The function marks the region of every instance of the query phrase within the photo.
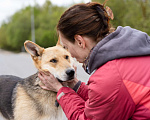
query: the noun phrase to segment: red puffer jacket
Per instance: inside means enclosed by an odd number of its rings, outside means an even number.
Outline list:
[[[108,62],[97,70],[89,79],[88,86],[82,83],[77,94],[71,88],[64,87],[59,90],[58,95],[60,95],[63,91],[64,95],[58,100],[64,111],[66,115],[69,120],[126,120],[130,119],[137,120],[150,120],[150,56],[142,57],[124,58],[111,61]]]
[[[77,93],[70,88],[64,87],[59,90],[57,94],[57,99],[59,103],[63,109],[66,115],[69,120],[126,120],[130,119],[137,120],[150,120],[150,37],[145,33],[138,30],[127,27],[123,27],[119,26],[116,31],[110,34],[99,42],[93,49],[90,55],[88,64],[86,68],[89,73],[92,73],[95,69],[95,71],[91,76],[89,80],[87,85],[82,83]]]

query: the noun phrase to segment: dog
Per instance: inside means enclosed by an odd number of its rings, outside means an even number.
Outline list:
[[[43,84],[38,77],[38,72],[24,79],[16,76],[8,75],[1,75],[0,78],[0,115],[6,120],[62,120],[62,110],[60,106],[58,107],[55,106],[56,94],[55,92],[42,89],[40,86],[43,85]],[[64,49],[61,45],[57,44],[56,46],[47,48],[45,49],[34,43],[30,41],[25,41],[24,45],[26,50],[31,56],[34,62],[35,67],[40,71],[45,72],[45,73],[49,72],[52,74],[61,82],[69,81],[73,79],[75,75],[75,70],[73,64],[74,64],[73,59],[68,51]]]

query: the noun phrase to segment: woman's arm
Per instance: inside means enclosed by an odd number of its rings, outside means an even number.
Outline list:
[[[76,77],[72,82],[68,82],[67,85],[74,90],[75,90],[75,91],[82,99],[86,101],[88,98],[88,85],[87,85],[83,82],[79,81]]]
[[[58,91],[57,96],[57,100],[61,106],[68,119],[69,120],[122,120],[129,119],[134,111],[134,107],[135,107],[131,98],[131,97],[125,87],[119,74],[114,62],[110,62],[100,69],[97,70],[90,78],[88,84],[88,98],[86,101],[70,88],[66,87],[63,87]]]

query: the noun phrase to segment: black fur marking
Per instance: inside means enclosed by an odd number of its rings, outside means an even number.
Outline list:
[[[34,101],[34,102],[39,113],[40,114],[42,115],[44,111],[41,105],[37,99],[37,98],[32,95],[35,94],[47,96],[51,95],[52,91],[48,91],[41,88],[38,83],[41,80],[39,79],[38,78],[38,73],[35,74],[30,76],[24,79],[20,78],[15,76],[7,75],[0,76],[0,111],[5,118],[9,120],[13,119],[14,118],[13,113],[14,115],[13,110],[15,107],[17,103],[16,102],[16,93],[18,93],[18,87],[20,87],[25,90],[25,91],[32,101]]]
[[[12,98],[13,90],[18,82],[23,80],[21,79],[23,78],[15,77],[17,76],[7,75],[3,75],[1,76],[0,77],[0,111],[5,118],[9,119],[13,118],[13,110],[12,103],[13,105],[12,101]]]

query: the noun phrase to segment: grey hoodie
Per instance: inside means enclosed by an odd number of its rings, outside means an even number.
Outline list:
[[[90,75],[92,72],[100,67],[107,62],[116,59],[126,57],[132,57],[139,56],[150,55],[150,36],[149,36],[145,33],[138,30],[132,28],[128,26],[127,27],[123,27],[119,26],[116,30],[116,31],[110,34],[99,42],[94,48],[90,56],[88,66],[88,71]]]

